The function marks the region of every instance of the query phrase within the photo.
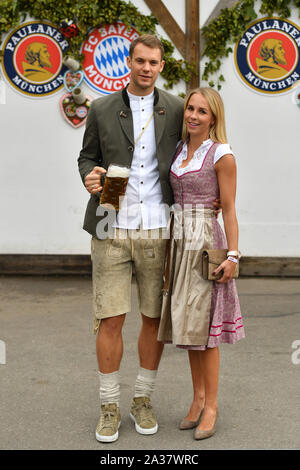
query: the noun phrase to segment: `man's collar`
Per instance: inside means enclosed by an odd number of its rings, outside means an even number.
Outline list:
[[[130,103],[127,91],[128,84],[122,91],[122,97],[125,104],[128,108],[130,107]],[[154,91],[154,100],[153,104],[154,106],[158,103],[159,97],[159,93],[157,88],[155,86]]]

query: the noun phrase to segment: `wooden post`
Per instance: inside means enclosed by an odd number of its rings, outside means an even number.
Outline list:
[[[187,83],[187,93],[191,90],[200,86],[200,42],[199,19],[199,0],[186,0],[186,33],[185,31],[186,44],[185,51],[186,49],[185,59],[189,62],[195,64],[197,74],[193,74],[191,79],[189,83]]]
[[[161,0],[144,0],[147,5],[151,10],[151,11],[157,19],[176,47],[183,57],[185,58],[185,44],[186,40],[184,32],[181,29],[176,21],[170,13],[167,8]]]
[[[187,61],[194,64],[197,74],[193,74],[191,80],[186,86],[186,91],[199,87],[200,83],[200,42],[199,19],[199,0],[185,0],[186,10],[186,32],[184,33],[161,0],[144,0],[168,35],[184,58]]]

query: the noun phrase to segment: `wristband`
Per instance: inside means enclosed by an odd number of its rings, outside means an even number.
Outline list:
[[[231,255],[234,256],[236,256],[239,260],[241,257],[241,252],[239,251],[228,251],[227,253],[227,257]]]
[[[235,263],[238,263],[238,259],[236,258],[230,257],[232,256],[228,256],[227,259]]]

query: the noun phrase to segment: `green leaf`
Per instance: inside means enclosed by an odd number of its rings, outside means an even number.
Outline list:
[[[87,37],[90,30],[121,19],[126,25],[134,25],[139,33],[146,33],[157,34],[156,27],[159,23],[157,19],[153,14],[143,15],[133,3],[122,0],[0,0],[0,32],[5,33],[11,28],[25,21],[26,15],[39,20],[47,19],[57,25],[65,18],[72,19],[77,17],[77,23],[81,33],[70,40],[70,49],[74,55],[82,61],[84,56],[80,54],[80,46]],[[223,57],[227,57],[233,50],[231,46],[240,38],[250,21],[258,17],[254,7],[259,4],[258,0],[239,0],[230,8],[221,9],[219,16],[202,29],[202,35],[205,40],[205,46],[203,54],[208,58],[202,77],[210,86],[215,87],[214,80],[209,80],[221,68]],[[173,44],[165,38],[160,38],[165,48],[165,67],[162,74],[167,83],[165,87],[169,89],[180,80],[189,81],[192,73],[198,72],[195,65],[181,60],[176,60],[173,55],[175,49]],[[291,13],[289,4],[297,8],[300,16],[300,0],[261,0],[260,14],[275,15],[282,17],[289,17]],[[222,73],[217,82],[218,89],[225,80]]]

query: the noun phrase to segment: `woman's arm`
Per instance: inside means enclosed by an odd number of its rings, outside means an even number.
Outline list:
[[[215,164],[220,192],[220,197],[222,205],[222,212],[226,237],[229,251],[238,251],[238,224],[236,216],[235,204],[236,190],[236,175],[237,173],[235,160],[233,156],[234,155],[226,154],[218,160],[216,164]],[[232,261],[226,260],[214,271],[217,275],[221,270],[225,271],[222,277],[218,282],[222,283],[232,279],[236,264]]]

